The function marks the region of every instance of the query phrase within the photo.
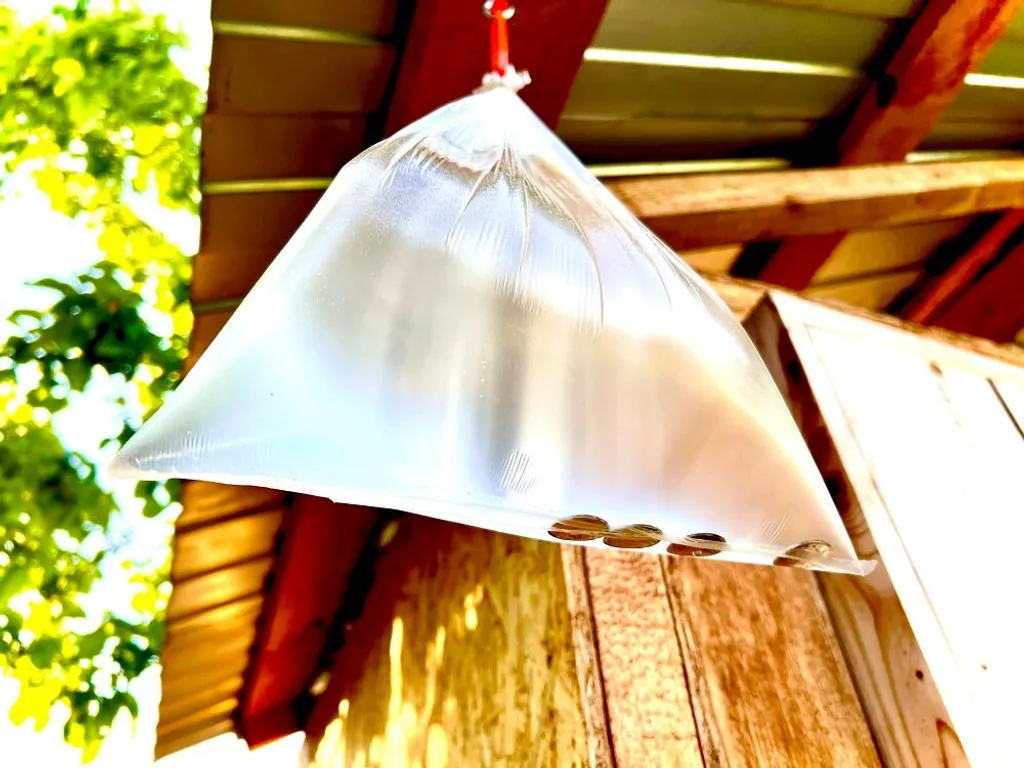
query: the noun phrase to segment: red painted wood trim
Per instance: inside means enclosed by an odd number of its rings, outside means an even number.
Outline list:
[[[987,53],[1003,34],[1020,4],[1020,0],[928,0],[886,68],[885,73],[875,81],[859,102],[853,117],[839,140],[840,164],[849,165],[900,161],[920,144],[962,88],[966,75],[975,70]]]
[[[388,135],[446,103],[465,96],[480,85],[482,76],[489,70],[489,21],[483,16],[481,0],[417,0],[414,13],[386,123]],[[510,62],[518,71],[530,71],[533,82],[520,93],[524,99],[549,126],[554,126],[564,107],[584,53],[595,35],[609,0],[513,0],[517,12],[509,23]]]
[[[250,718],[245,721],[238,730],[251,750],[296,732],[301,728],[294,707],[289,702]]]
[[[948,304],[954,299],[955,295],[971,283],[996,257],[1008,238],[1024,224],[1024,210],[1019,209],[1006,212],[993,225],[971,248],[954,262],[949,269],[920,291],[902,314],[904,319],[923,324],[930,322]]]
[[[267,714],[289,706],[307,690],[323,648],[328,628],[342,601],[352,567],[376,517],[375,510],[363,507],[335,504],[326,499],[301,495],[287,514],[284,545],[274,567],[275,579],[266,602],[256,643],[246,675],[239,715],[240,731],[252,748],[255,739],[261,743],[288,734],[274,732],[267,723],[288,724],[287,718],[263,718]]]
[[[1002,343],[1012,342],[1017,334],[1024,326],[1024,243],[1020,243],[968,289],[962,293],[932,318],[931,324],[959,332],[987,338]]]
[[[815,274],[847,235],[843,232],[815,235],[805,235],[784,240],[758,275],[760,280],[794,290],[801,290],[810,284]]]
[[[1022,0],[928,0],[882,74],[871,85],[859,101],[837,144],[838,165],[853,165],[902,161],[928,134],[963,86],[965,76],[974,70],[1005,30]],[[793,238],[783,242],[759,274],[750,276],[798,290],[806,287],[817,270],[825,263],[843,238]]]

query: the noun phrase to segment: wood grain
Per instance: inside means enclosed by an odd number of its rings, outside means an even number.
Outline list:
[[[773,296],[835,447],[852,492],[908,620],[967,755],[973,763],[1002,765],[1014,751],[1015,722],[1006,705],[1024,679],[1024,668],[1015,652],[1015,619],[995,606],[1001,595],[990,587],[1013,578],[1014,548],[1024,534],[1018,513],[1024,497],[1014,477],[1024,463],[1024,439],[989,379],[1015,387],[1024,386],[1024,371],[922,335],[902,333],[791,299]],[[947,760],[959,755],[955,732],[935,713],[931,713],[933,749]],[[901,661],[883,637],[879,637],[889,668]],[[894,677],[900,686],[909,678],[903,675]],[[886,628],[876,617],[880,633]]]
[[[587,742],[574,658],[574,644],[559,545],[503,535],[414,515],[401,518],[398,533],[374,565],[375,580],[362,615],[353,624],[336,659],[327,691],[320,697],[305,730],[318,766],[352,765],[493,766],[587,766]]]
[[[819,765],[862,767],[880,764],[869,731],[812,574],[798,569],[768,568],[678,558],[665,561],[669,597],[678,625],[695,712],[708,765],[760,766]]]
[[[596,624],[590,594],[585,554],[583,547],[564,545],[562,549],[562,560],[566,586],[567,603],[572,628],[577,676],[580,691],[583,716],[587,733],[589,764],[592,768],[612,768],[615,764],[610,741],[610,730],[596,636]]]
[[[994,160],[910,165],[902,163],[851,168],[836,168],[612,180],[605,183],[644,223],[675,249],[694,249],[747,241],[776,239],[797,235],[825,235],[859,229],[878,229],[1024,205],[1024,160]]]
[[[922,5],[912,24],[906,29],[881,73],[873,80],[852,111],[835,144],[835,162],[848,166],[901,161],[925,139],[964,86],[965,75],[973,71],[1004,32],[1020,4],[1020,0],[931,0]],[[748,275],[797,290],[806,286],[843,239],[841,234],[785,239],[759,273]]]
[[[705,764],[691,706],[680,647],[676,637],[664,579],[658,557],[642,554],[629,554],[597,549],[587,549],[585,554],[592,607],[615,764],[619,768],[647,766],[701,766]]]
[[[966,766],[967,762],[955,731],[949,726],[949,716],[883,563],[879,563],[873,573],[864,578],[849,578],[834,574],[820,574],[819,580],[839,643],[869,722],[878,749],[886,766]],[[832,493],[859,557],[878,560],[880,556],[857,499],[856,487],[872,481],[862,462],[845,463],[840,457],[804,368],[819,371],[816,359],[798,356],[793,337],[806,343],[805,329],[793,323],[785,325],[770,299],[745,324],[788,404]]]

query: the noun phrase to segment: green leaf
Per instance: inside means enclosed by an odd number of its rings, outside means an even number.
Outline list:
[[[64,282],[51,278],[45,278],[31,283],[35,287],[50,289],[58,291],[66,297],[74,296],[77,292],[74,287]]]
[[[11,313],[8,319],[11,322],[17,324],[20,319],[24,318],[35,321],[36,323],[41,322],[44,316],[43,313],[36,310],[24,309],[18,309]]]
[[[101,628],[83,637],[79,641],[79,653],[80,657],[90,659],[99,655],[102,651],[108,636]]]
[[[118,515],[115,500],[99,483],[97,468],[87,459],[66,449],[48,417],[66,406],[71,392],[87,392],[94,377],[103,375],[120,387],[119,374],[130,380],[110,398],[124,413],[125,426],[116,440],[125,442],[145,411],[155,409],[180,380],[190,326],[187,302],[190,259],[138,214],[133,186],[153,188],[161,205],[198,211],[198,129],[205,95],[176,66],[175,57],[186,41],[158,16],[151,16],[128,3],[65,2],[50,15],[16,16],[0,4],[0,185],[19,173],[40,188],[54,210],[75,217],[93,231],[103,259],[77,275],[44,277],[34,283],[49,305],[15,308],[0,348],[0,540],[5,558],[0,566],[0,610],[7,621],[0,631],[0,664],[23,681],[11,718],[44,727],[59,694],[70,710],[64,739],[82,749],[85,762],[95,758],[110,722],[122,706],[137,715],[137,703],[123,691],[104,697],[91,682],[100,657],[115,657],[121,686],[153,664],[163,633],[163,600],[147,600],[148,622],[140,627],[113,617],[131,614],[131,592],[91,592],[101,578],[104,536],[116,545],[120,535],[110,535],[110,520],[122,516],[121,525],[144,525],[133,508]],[[45,603],[26,618],[33,629],[33,641],[23,646],[22,616],[2,607],[35,588]],[[96,631],[81,630],[86,595],[111,617]],[[167,579],[166,562],[141,569],[149,596]],[[144,493],[145,515],[159,514],[167,498],[153,486]],[[11,245],[0,260],[28,256]]]
[[[68,380],[68,385],[75,391],[82,392],[88,383],[91,371],[91,367],[87,361],[79,357],[80,358],[67,359],[62,362],[62,369]]]
[[[43,637],[34,641],[29,648],[29,657],[37,668],[41,670],[45,670],[49,669],[60,652],[61,646],[61,639],[56,637]]]
[[[133,718],[138,718],[139,714],[139,707],[136,699],[130,693],[123,693],[123,705],[129,712]]]

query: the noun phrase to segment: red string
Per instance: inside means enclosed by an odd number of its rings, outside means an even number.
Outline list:
[[[507,21],[506,17],[508,12],[509,6],[508,0],[493,0],[490,10],[491,20],[490,48],[491,58],[491,71],[503,77],[507,70],[509,59]]]

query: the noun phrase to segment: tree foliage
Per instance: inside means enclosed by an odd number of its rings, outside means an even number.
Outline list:
[[[127,684],[156,661],[163,638],[162,613],[167,563],[129,563],[137,589],[130,605],[91,606],[89,599],[106,568],[117,567],[117,549],[105,537],[118,506],[88,457],[65,449],[54,428],[53,418],[102,371],[123,383],[124,426],[118,435],[97,436],[96,443],[126,440],[180,378],[191,322],[187,299],[189,259],[137,211],[153,205],[195,211],[198,201],[198,120],[203,108],[203,91],[184,75],[174,60],[186,41],[160,18],[123,5],[96,11],[84,0],[73,7],[58,6],[44,19],[25,24],[0,7],[0,200],[14,182],[30,177],[56,210],[92,228],[104,259],[70,280],[44,279],[34,284],[53,293],[53,303],[44,311],[18,310],[9,319],[15,330],[0,346],[0,664],[21,682],[21,693],[9,716],[17,723],[32,719],[41,730],[58,702],[71,710],[64,737],[92,759],[120,709],[138,714]],[[149,515],[158,514],[170,500],[169,488],[141,482],[136,491]],[[4,243],[4,258],[29,258],[28,243]]]

